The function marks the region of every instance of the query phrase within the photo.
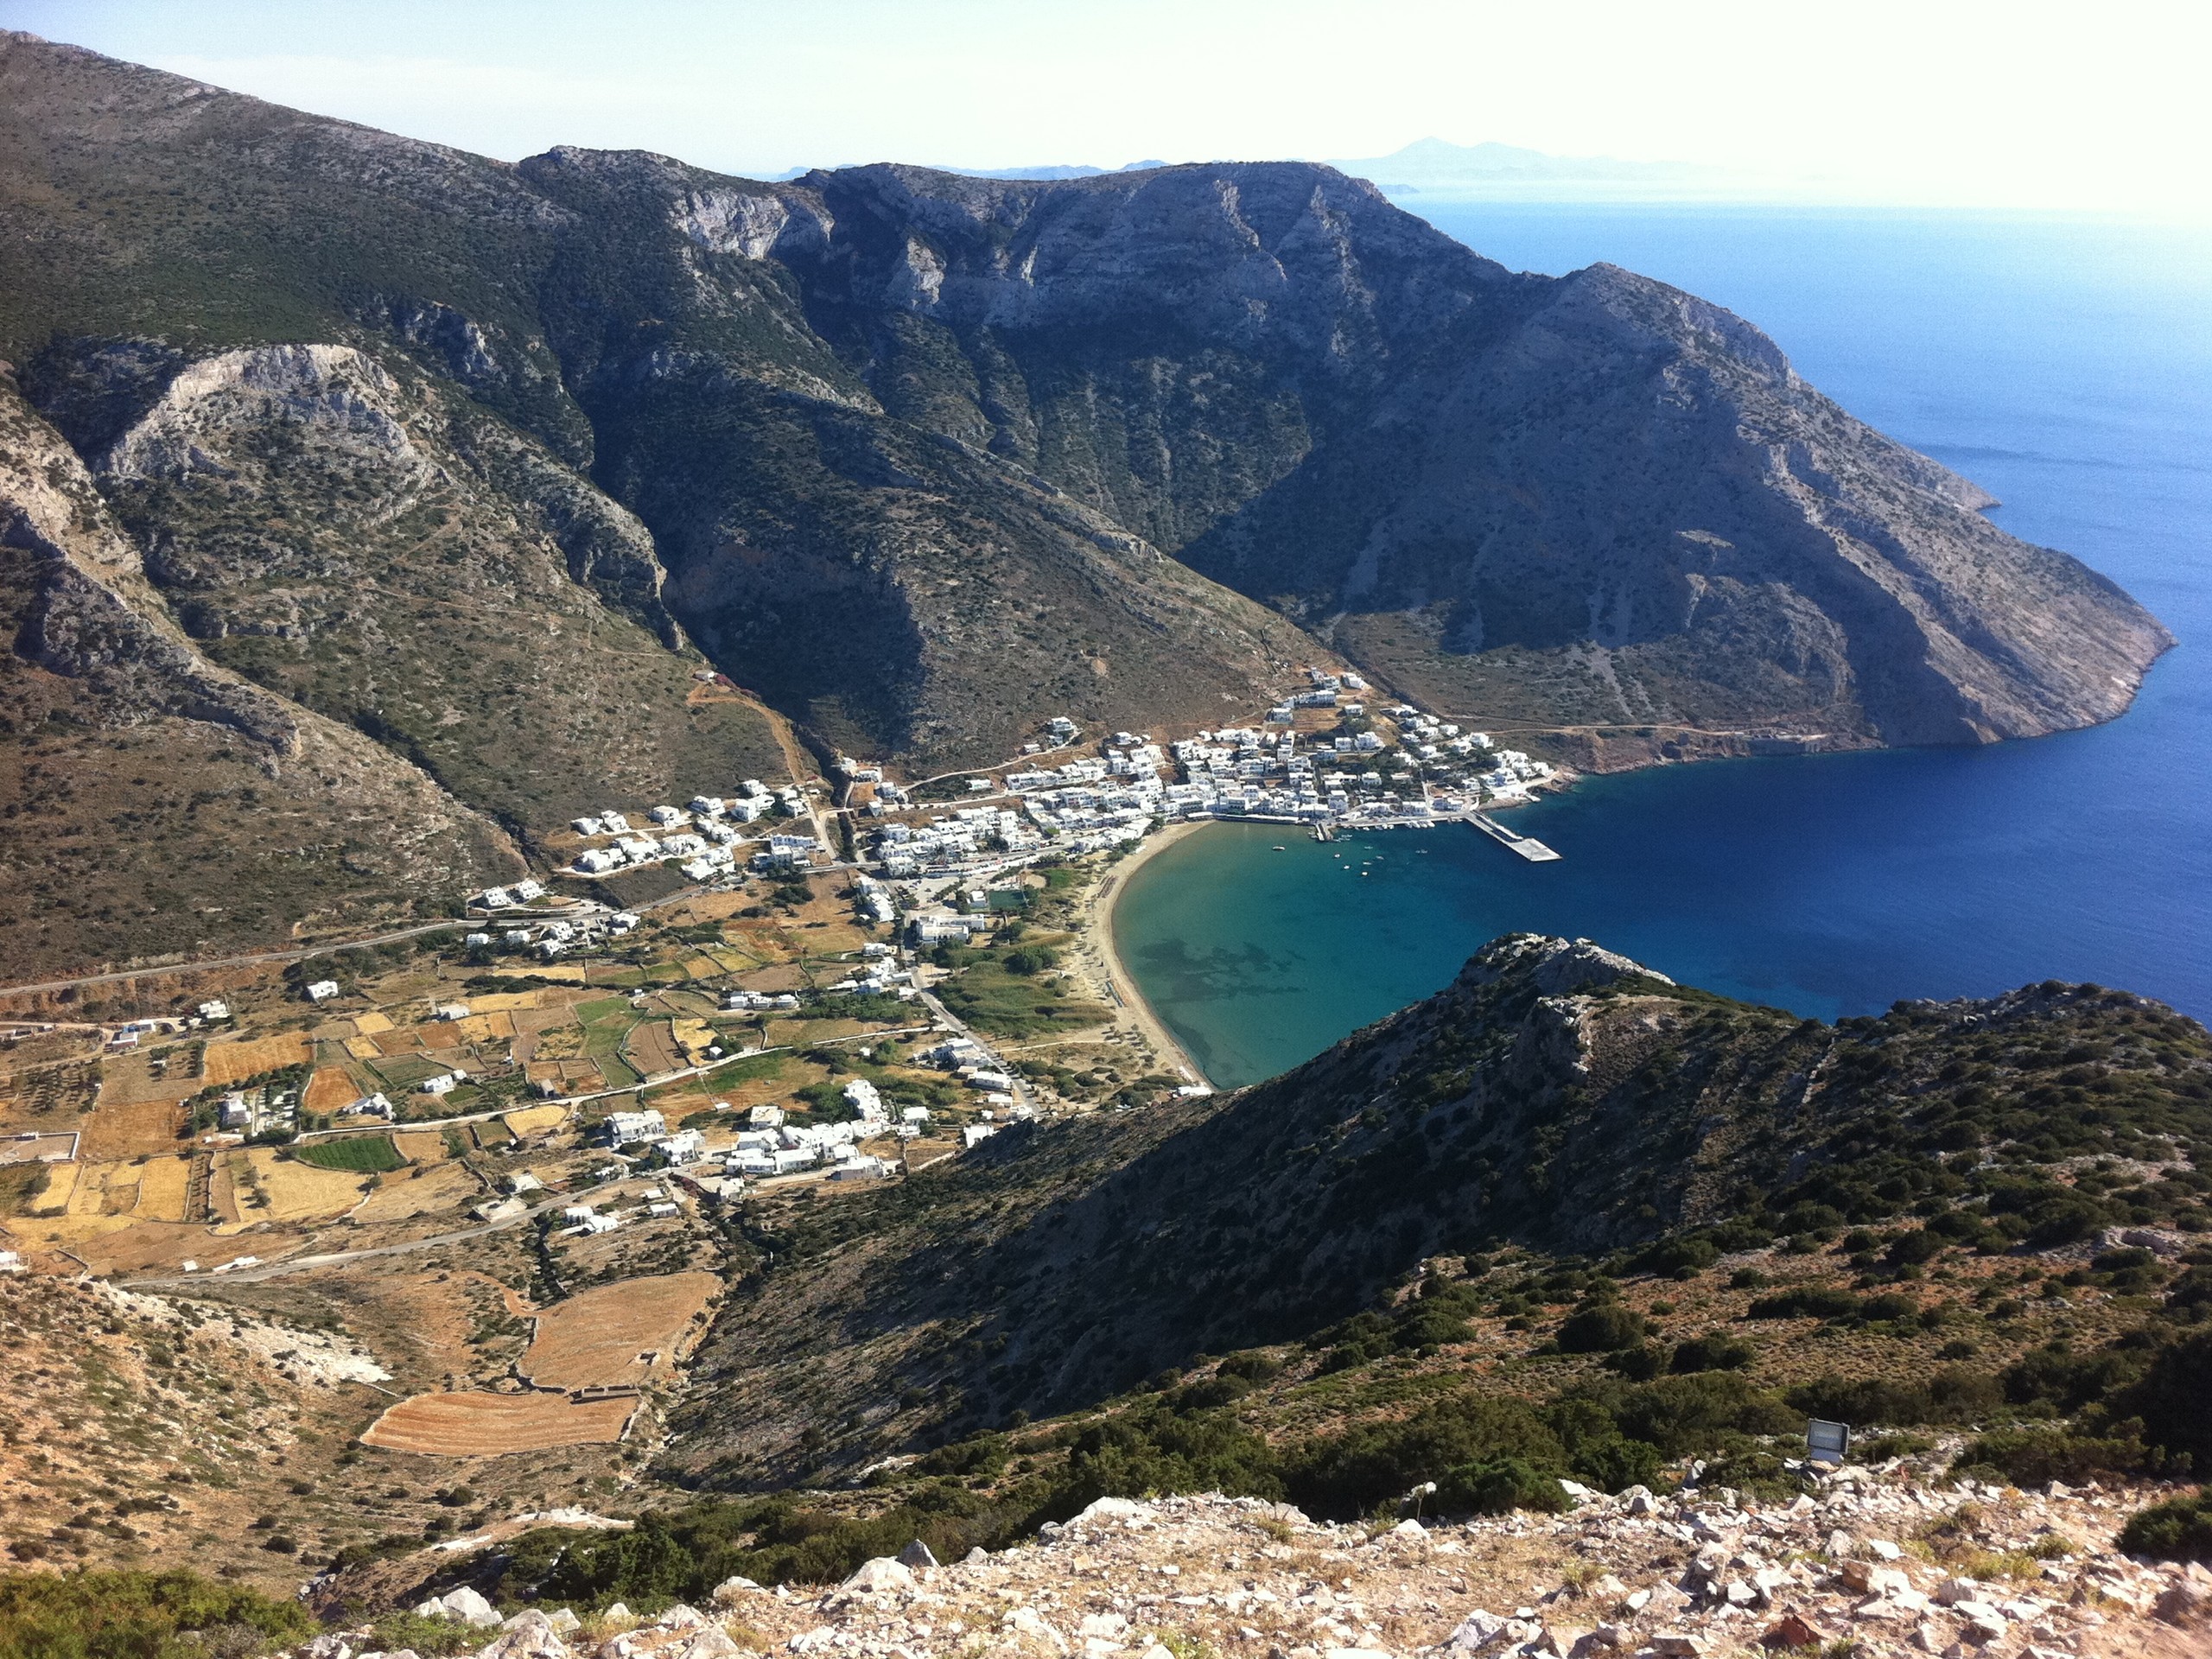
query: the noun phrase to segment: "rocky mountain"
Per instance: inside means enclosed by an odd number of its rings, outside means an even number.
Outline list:
[[[812,741],[926,772],[1004,758],[1049,714],[1107,727],[1185,728],[1253,712],[1307,662],[1354,658],[1387,685],[1495,725],[1818,730],[1839,743],[1983,741],[2111,717],[2170,639],[2139,606],[2072,560],[1997,531],[1973,486],[1867,429],[1804,385],[1756,328],[1683,294],[1604,266],[1556,281],[1506,272],[1328,168],[1292,163],[1176,167],[1055,181],[998,181],[885,166],[749,182],[651,155],[556,149],[515,167],[273,106],[20,34],[0,36],[0,353],[14,365],[18,457],[79,471],[143,575],[111,599],[227,699],[341,743],[392,790],[445,804],[394,811],[394,846],[438,841],[444,880],[483,879],[585,802],[690,795],[779,763],[772,709]],[[200,867],[184,840],[135,835],[109,930],[22,964],[229,941],[423,894],[388,850],[363,855],[327,900],[286,896],[191,927],[140,927]],[[80,797],[126,795],[139,706],[105,703],[66,759]],[[84,694],[74,660],[21,632],[10,670],[55,697]],[[332,790],[305,790],[299,847],[344,846]],[[221,792],[202,765],[196,733],[165,771],[173,794]],[[288,792],[283,760],[259,738],[253,764]]]
[[[392,1564],[428,1592],[471,1573],[489,1586],[497,1603],[467,1582],[416,1602],[475,1659],[713,1659],[739,1650],[937,1651],[946,1630],[965,1648],[1011,1659],[1082,1651],[1101,1659],[1170,1659],[1185,1649],[1487,1656],[1501,1659],[1808,1651],[2069,1653],[2085,1659],[2181,1659],[2197,1651],[2212,1613],[2212,1576],[2200,1565],[2130,1558],[2145,1493],[2055,1491],[1986,1507],[1961,1498],[1923,1465],[1849,1472],[1791,1503],[1695,1486],[1663,1498],[1643,1489],[1584,1496],[1567,1515],[1318,1523],[1294,1507],[1251,1497],[1103,1497],[1029,1543],[960,1556],[880,1555],[796,1595],[734,1573],[717,1584],[698,1571],[673,1586],[684,1599],[656,1617],[641,1616],[683,1546],[652,1518],[612,1537],[579,1522],[495,1544],[466,1565],[429,1552]],[[518,1556],[556,1550],[574,1567],[537,1602]],[[367,1648],[396,1626],[366,1618],[322,1643]],[[1994,1577],[2009,1556],[2018,1579]]]
[[[0,607],[12,646],[0,664],[0,813],[11,830],[0,856],[0,957],[15,974],[280,938],[302,920],[327,925],[444,914],[471,883],[520,872],[520,851],[504,830],[358,728],[275,694],[203,652],[177,623],[79,455],[3,382],[0,382]]]
[[[967,1158],[869,1198],[748,1205],[747,1225],[762,1267],[733,1298],[701,1363],[702,1389],[672,1465],[688,1480],[745,1480],[895,1451],[909,1437],[1094,1403],[1198,1355],[1298,1340],[1353,1315],[1432,1259],[1507,1247],[1666,1269],[1826,1230],[1912,1218],[1952,1243],[2060,1247],[2109,1225],[2201,1225],[2212,1179],[2202,1154],[2212,1129],[2212,1040],[2196,1023],[2129,994],[2047,982],[1989,1001],[1900,1005],[1885,1016],[1829,1026],[1680,987],[1589,943],[1509,935],[1480,951],[1450,987],[1275,1079],[1224,1097],[1002,1133]]]

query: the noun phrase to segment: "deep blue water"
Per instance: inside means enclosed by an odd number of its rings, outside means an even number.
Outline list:
[[[1160,855],[1138,872],[1116,913],[1118,944],[1148,999],[1218,1084],[1269,1076],[1446,982],[1475,946],[1510,928],[1592,937],[1688,982],[1820,1017],[1878,1011],[1899,997],[1980,995],[2047,976],[2126,986],[2212,1019],[2212,232],[2072,219],[1802,210],[1411,204],[1478,250],[1516,268],[1559,272],[1605,258],[1726,303],[1772,334],[1806,376],[1858,415],[1977,480],[2005,502],[1992,516],[2016,535],[2069,550],[2126,585],[2180,637],[2127,716],[2102,728],[1973,751],[1915,751],[1677,766],[1594,781],[1513,817],[1565,855],[1562,863],[1531,867],[1465,830],[1389,833],[1331,849],[1250,828],[1211,830]]]

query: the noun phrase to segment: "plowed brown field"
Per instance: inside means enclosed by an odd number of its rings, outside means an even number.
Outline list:
[[[416,1395],[389,1408],[360,1438],[370,1446],[422,1454],[468,1458],[620,1440],[639,1402],[634,1396],[581,1402],[550,1394],[442,1393]]]
[[[361,1093],[348,1073],[340,1067],[327,1066],[317,1069],[311,1076],[302,1102],[302,1109],[308,1112],[327,1115],[335,1113],[360,1096]]]
[[[715,1275],[702,1271],[624,1281],[601,1286],[557,1303],[537,1316],[532,1342],[518,1365],[519,1374],[539,1387],[569,1388],[638,1383],[672,1373],[679,1344],[720,1284]]]

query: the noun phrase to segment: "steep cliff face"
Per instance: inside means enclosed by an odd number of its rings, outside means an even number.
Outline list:
[[[923,771],[1010,754],[1045,715],[1062,711],[1090,726],[1198,725],[1248,715],[1301,664],[1330,654],[1283,619],[1165,557],[1123,520],[1044,479],[933,384],[871,370],[863,353],[835,349],[862,321],[858,308],[800,281],[786,257],[867,289],[926,287],[899,256],[887,272],[867,268],[835,194],[747,186],[655,156],[560,150],[524,163],[523,172],[582,227],[564,238],[545,282],[545,316],[575,397],[594,422],[598,477],[651,527],[672,574],[670,603],[715,659],[854,753],[893,753]],[[916,332],[915,350],[957,363],[957,351]]]
[[[1200,168],[1047,185],[964,180],[893,167],[819,175],[720,219],[757,227],[743,247],[786,265],[804,283],[810,315],[894,413],[1017,458],[1218,580],[1283,607],[1407,688],[1459,713],[1567,722],[1780,723],[1889,743],[1984,742],[2113,717],[2171,636],[2121,592],[2065,556],[2018,542],[1980,517],[1985,493],[1853,419],[1797,377],[1772,342],[1741,318],[1606,265],[1556,281],[1509,274],[1325,168],[1276,165]]]
[[[1487,723],[1824,730],[1839,742],[1977,742],[2110,718],[2171,638],[2139,606],[2072,560],[1997,531],[1974,487],[1859,424],[1803,383],[1755,327],[1688,296],[1603,265],[1557,280],[1509,273],[1326,167],[1215,164],[1046,182],[977,180],[886,165],[760,185],[643,153],[555,149],[513,168],[326,121],[15,36],[0,60],[17,112],[0,146],[22,164],[0,213],[47,256],[25,265],[0,314],[18,351],[53,334],[156,337],[194,359],[217,344],[374,343],[529,435],[552,464],[587,467],[652,536],[668,611],[730,671],[842,744],[935,767],[997,755],[1048,702],[1094,723],[1192,722],[1248,706],[1317,645],[1298,622],[1407,691]],[[648,564],[569,551],[573,570],[657,632]]]
[[[1967,482],[1858,423],[1798,378],[1770,340],[1732,315],[1633,274],[1599,265],[1550,285],[1543,304],[1498,339],[1456,362],[1436,361],[1382,401],[1372,423],[1183,552],[1197,566],[1238,585],[1281,582],[1310,621],[1443,707],[1573,721],[1786,724],[1895,743],[1976,742],[2042,733],[2118,715],[2171,635],[2114,586],[2066,556],[2017,541],[1980,516],[1989,498]],[[1291,538],[1320,515],[1321,533]]]
[[[498,828],[370,739],[273,694],[207,658],[175,623],[74,450],[0,377],[0,620],[15,647],[0,660],[0,810],[10,827],[0,863],[0,958],[12,978],[277,941],[302,924],[312,931],[441,913],[467,887],[520,871],[516,848]]]
[[[400,359],[389,368],[357,346],[320,343],[235,349],[183,365],[90,454],[94,477],[146,556],[148,575],[207,655],[269,688],[370,734],[518,833],[540,833],[603,801],[689,797],[772,763],[776,754],[765,723],[745,703],[690,701],[696,657],[661,603],[663,573],[644,527],[530,437]],[[59,410],[113,407],[98,388],[141,376],[143,351],[86,341],[41,356],[32,389]]]

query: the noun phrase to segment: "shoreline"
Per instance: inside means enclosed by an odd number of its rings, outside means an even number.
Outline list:
[[[1179,1071],[1192,1083],[1218,1089],[1154,1010],[1116,946],[1112,925],[1113,910],[1131,876],[1150,858],[1198,832],[1230,820],[1172,822],[1141,842],[1138,850],[1110,867],[1090,893],[1077,931],[1079,969],[1098,1001],[1114,1011],[1113,1027],[1128,1033],[1151,1050],[1164,1069]],[[1541,793],[1567,793],[1584,774],[1562,769],[1564,774],[1549,782]],[[1383,823],[1351,826],[1349,833],[1412,826]],[[1507,807],[1534,804],[1540,794],[1501,804]]]
[[[1164,1069],[1180,1071],[1190,1083],[1215,1086],[1154,1011],[1115,948],[1112,926],[1112,911],[1130,875],[1152,856],[1211,824],[1207,823],[1179,822],[1167,825],[1143,841],[1137,850],[1109,868],[1090,894],[1077,933],[1082,969],[1099,994],[1099,1001],[1114,1010],[1114,1025],[1129,1033],[1153,1052]]]

